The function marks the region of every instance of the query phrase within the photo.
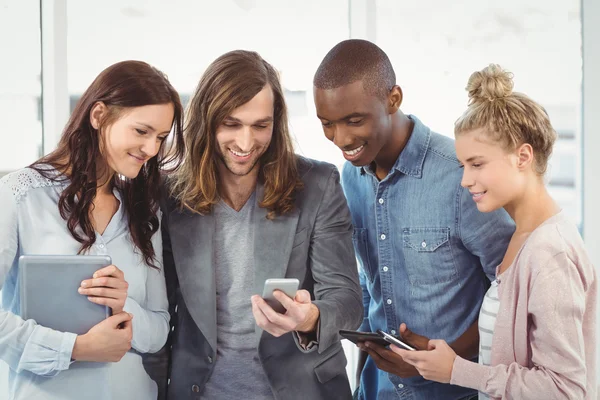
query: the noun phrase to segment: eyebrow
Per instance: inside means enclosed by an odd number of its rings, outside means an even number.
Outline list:
[[[473,156],[466,160],[465,162],[471,162],[481,158],[483,158],[483,156],[477,155],[475,156]]]
[[[156,129],[152,126],[148,124],[140,122],[136,122],[136,124],[143,126],[152,131],[156,131]],[[166,133],[170,133],[171,129],[167,130],[169,131],[165,131],[158,134]]]
[[[367,116],[369,114],[365,113],[354,112],[354,113],[349,114],[341,118],[336,121],[329,121],[332,122],[346,121],[353,118],[357,118],[359,117],[363,118]],[[322,120],[329,120],[320,116],[317,113],[317,117]]]
[[[273,117],[269,116],[257,120],[252,123],[255,124],[274,122],[273,121]],[[231,116],[227,116],[225,119],[225,121],[235,122],[238,123],[242,124],[243,122],[239,119]]]

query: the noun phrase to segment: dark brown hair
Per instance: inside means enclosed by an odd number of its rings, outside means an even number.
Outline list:
[[[63,132],[56,150],[30,166],[45,177],[54,180],[69,180],[68,185],[61,194],[58,205],[60,214],[67,222],[68,229],[74,239],[81,243],[80,253],[87,251],[95,242],[96,236],[90,215],[98,186],[105,182],[98,182],[99,160],[103,159],[100,131],[118,120],[128,108],[160,104],[172,104],[174,108],[173,138],[161,145],[158,155],[148,160],[134,179],[128,179],[115,174],[110,184],[121,193],[128,221],[130,235],[135,247],[140,250],[147,265],[155,268],[155,250],[150,239],[160,226],[157,215],[160,190],[160,169],[176,170],[184,153],[182,127],[183,109],[179,96],[164,74],[146,63],[139,61],[124,61],[113,65],[102,71],[80,98]],[[91,125],[90,112],[97,102],[102,102],[107,106],[108,114],[101,122],[97,130]],[[47,169],[48,164],[60,173]]]
[[[179,202],[181,206],[203,215],[210,212],[219,199],[216,144],[216,131],[223,121],[228,116],[237,108],[248,102],[268,84],[272,89],[274,96],[274,123],[272,139],[266,152],[261,156],[259,178],[264,184],[264,198],[260,200],[259,206],[268,210],[267,218],[272,219],[277,215],[285,214],[293,209],[296,190],[302,187],[297,170],[297,161],[288,127],[287,111],[282,87],[276,70],[255,52],[238,50],[224,54],[211,64],[202,77],[188,107],[184,132],[186,143],[186,153],[184,162],[175,175],[171,189],[172,194]]]

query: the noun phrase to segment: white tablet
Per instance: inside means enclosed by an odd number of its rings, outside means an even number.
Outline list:
[[[78,289],[83,280],[92,278],[94,272],[112,263],[110,256],[88,256],[84,255],[70,256],[55,255],[51,256],[41,255],[26,255],[19,258],[20,315],[25,320],[34,319],[39,325],[63,332],[71,332],[77,334],[85,334],[89,329],[109,316],[111,311],[109,307],[90,302],[86,296],[78,293]]]

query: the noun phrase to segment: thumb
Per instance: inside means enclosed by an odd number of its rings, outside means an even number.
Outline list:
[[[300,290],[296,292],[295,300],[296,302],[304,304],[311,303],[311,299],[310,294],[307,290]]]
[[[437,348],[440,342],[440,340],[429,340],[428,345],[428,350],[433,350]]]
[[[112,327],[116,328],[122,323],[132,320],[133,316],[132,314],[125,312],[121,312],[112,316],[107,319],[111,325]]]
[[[404,323],[402,323],[399,328],[400,334],[402,338],[407,339],[413,334],[411,330],[408,329],[406,324]]]

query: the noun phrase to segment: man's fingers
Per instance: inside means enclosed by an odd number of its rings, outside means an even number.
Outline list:
[[[390,365],[388,361],[383,358],[375,351],[371,348],[367,346],[365,346],[365,350],[373,360],[376,364],[379,369],[386,370],[391,370]]]
[[[276,337],[279,337],[287,332],[276,326],[277,325],[272,324],[259,306],[257,300],[263,300],[259,298],[260,299],[252,299],[252,308],[254,317],[257,325],[264,330]]]
[[[267,318],[258,306],[256,301],[253,300],[251,303],[252,303],[252,309],[255,320],[258,326],[259,326],[264,329],[268,322]]]
[[[310,293],[306,290],[298,290],[296,293],[295,300],[296,302],[304,304],[310,304],[311,302],[311,298]]]
[[[418,350],[426,350],[429,339],[426,337],[415,333],[408,328],[405,323],[402,323],[399,328],[400,333],[400,337],[409,344],[416,348]]]
[[[294,300],[281,291],[276,289],[273,293],[273,295],[284,307],[287,310],[295,306]]]
[[[256,304],[270,322],[275,325],[279,328],[289,331],[295,329],[296,323],[290,317],[283,314],[278,313],[274,310],[262,299],[258,299]]]
[[[400,336],[404,339],[409,339],[412,334],[412,331],[408,329],[407,325],[405,323],[401,323],[400,327],[399,328]]]

